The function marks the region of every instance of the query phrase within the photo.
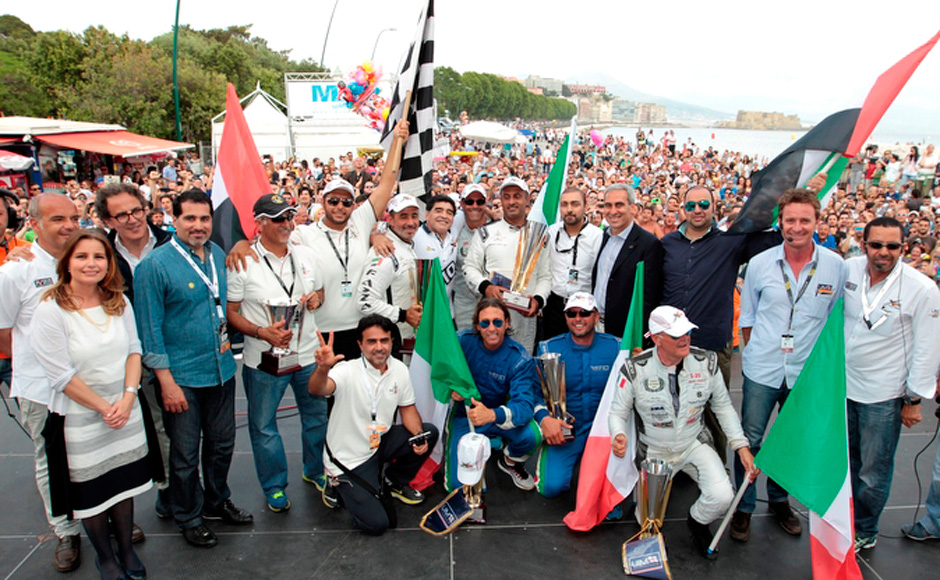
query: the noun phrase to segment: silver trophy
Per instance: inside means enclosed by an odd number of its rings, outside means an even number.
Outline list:
[[[640,465],[639,481],[637,485],[637,506],[641,523],[641,530],[622,545],[622,559],[625,573],[629,575],[651,578],[672,578],[667,559],[664,539],[661,532],[672,486],[673,469],[670,464],[662,460],[646,459]]]
[[[508,291],[502,294],[502,299],[508,307],[524,312],[529,310],[530,300],[525,292],[547,239],[547,225],[543,223],[529,220],[520,230],[512,278]]]
[[[574,424],[575,418],[567,412],[566,399],[565,364],[560,358],[560,353],[546,353],[539,356],[537,368],[539,375],[543,396],[551,417],[561,420],[570,425]],[[562,427],[563,434],[566,441],[572,441],[574,437],[571,427]]]
[[[292,343],[295,338],[298,344],[303,327],[304,310],[303,305],[294,299],[280,298],[266,301],[265,305],[271,325],[281,322],[283,330],[290,330],[293,334]],[[267,351],[262,353],[258,369],[270,374],[278,376],[291,373],[300,369],[298,353],[289,347],[281,347],[273,346]]]

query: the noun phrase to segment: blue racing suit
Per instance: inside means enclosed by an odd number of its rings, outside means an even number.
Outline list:
[[[565,366],[566,400],[568,412],[575,418],[573,433],[574,440],[561,445],[542,444],[536,452],[537,464],[535,477],[538,492],[547,497],[554,497],[569,489],[574,468],[582,455],[588,437],[613,364],[620,351],[620,341],[612,335],[604,333],[596,333],[590,346],[575,345],[569,332],[540,343],[538,353],[559,353]],[[535,408],[535,420],[538,425],[550,413],[543,402]]]
[[[475,431],[491,437],[501,437],[506,443],[506,456],[514,461],[525,461],[541,442],[541,432],[532,417],[539,390],[535,361],[519,343],[507,337],[499,348],[491,350],[486,349],[479,336],[470,331],[459,332],[460,342],[471,373],[481,396],[480,402],[495,412],[497,418],[494,422],[475,427]],[[445,435],[445,486],[448,491],[460,486],[457,476],[457,449],[460,438],[470,430],[466,409],[470,401],[464,403],[453,401],[447,419]]]

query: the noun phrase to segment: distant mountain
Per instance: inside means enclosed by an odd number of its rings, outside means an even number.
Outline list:
[[[667,109],[667,117],[670,122],[698,125],[709,125],[719,121],[735,120],[736,113],[730,113],[650,94],[635,89],[604,73],[596,72],[589,72],[565,80],[566,83],[577,84],[591,84],[604,85],[611,94],[624,99],[639,102],[650,102],[665,105]]]

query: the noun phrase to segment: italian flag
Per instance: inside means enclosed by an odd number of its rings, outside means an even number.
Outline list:
[[[480,395],[475,385],[454,327],[439,259],[434,258],[421,319],[416,333],[414,350],[410,366],[410,375],[415,395],[417,409],[422,419],[435,425],[443,433],[452,392],[458,393],[468,401],[472,398],[480,399]],[[428,488],[433,482],[433,475],[440,466],[443,453],[443,437],[441,437],[422,467],[411,482],[411,486],[419,491]]]
[[[846,393],[843,304],[841,298],[835,306],[787,400],[756,458],[758,467],[810,509],[810,525],[813,577],[817,580],[845,580],[862,578],[854,552],[854,529],[846,412]]]
[[[644,322],[643,317],[644,263],[640,262],[636,268],[632,301],[629,310],[620,352],[614,363],[597,410],[589,437],[582,455],[575,510],[566,515],[563,522],[571,529],[577,531],[588,531],[603,521],[605,517],[631,493],[638,479],[634,458],[636,453],[636,438],[632,415],[629,419],[628,447],[623,458],[618,458],[612,453],[608,417],[613,397],[616,389],[625,387],[626,379],[621,376],[621,369],[635,348],[642,348]]]
[[[253,205],[258,198],[270,192],[270,185],[233,84],[229,82],[227,91],[225,122],[216,161],[211,195],[214,211],[212,239],[227,252],[238,241],[254,233]]]
[[[569,133],[565,138],[559,150],[547,180],[532,207],[527,219],[534,222],[550,225],[558,222],[560,197],[566,186],[567,170],[571,160],[571,141],[576,135],[577,128],[576,117],[572,117]]]
[[[929,41],[906,56],[878,77],[861,107],[837,112],[826,118],[800,139],[775,158],[762,170],[754,174],[751,194],[729,232],[734,233],[746,233],[763,230],[773,225],[776,219],[777,201],[787,189],[803,187],[816,173],[826,173],[828,177],[826,185],[819,192],[821,202],[828,202],[849,159],[856,156],[884,114],[921,62],[940,39],[939,31]]]

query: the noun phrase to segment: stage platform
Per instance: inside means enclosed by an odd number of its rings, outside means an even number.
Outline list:
[[[137,499],[135,521],[144,528],[148,539],[137,548],[151,579],[412,579],[579,579],[624,578],[620,555],[621,544],[639,529],[628,514],[622,521],[605,523],[589,533],[573,533],[562,524],[562,517],[575,506],[574,490],[554,500],[516,489],[492,460],[487,472],[488,525],[462,528],[448,537],[436,538],[418,529],[420,517],[444,496],[439,484],[432,488],[424,505],[413,507],[398,504],[399,528],[379,537],[367,537],[353,530],[346,512],[325,508],[315,487],[301,481],[299,419],[289,410],[284,412],[279,424],[289,453],[291,511],[280,514],[269,512],[255,475],[244,414],[239,416],[236,451],[229,479],[235,503],[250,510],[256,519],[252,528],[211,525],[221,538],[218,546],[205,551],[188,546],[171,520],[158,520],[153,509],[155,490]],[[751,540],[743,545],[724,536],[717,561],[709,562],[694,553],[684,519],[698,492],[691,480],[682,474],[676,479],[664,529],[670,565],[675,579],[808,579],[812,578],[806,510],[796,504],[805,527],[802,537],[787,536],[775,523],[762,500],[753,519]],[[11,418],[0,416],[0,578],[11,580],[91,580],[97,578],[93,550],[86,538],[82,545],[83,565],[73,573],[58,574],[51,565],[55,541],[46,526],[34,480],[32,444]],[[916,543],[901,537],[900,524],[911,521],[919,499],[912,463],[914,454],[927,443],[937,425],[934,402],[924,403],[925,422],[911,430],[903,429],[890,501],[881,519],[881,535],[875,548],[862,552],[859,564],[866,580],[937,579],[940,568],[940,542]],[[918,465],[925,496],[936,451],[936,441],[922,456]],[[740,357],[736,355],[732,393],[736,408],[740,409]],[[244,413],[246,406],[239,376],[237,410]],[[764,477],[760,477],[758,497],[765,500]]]

